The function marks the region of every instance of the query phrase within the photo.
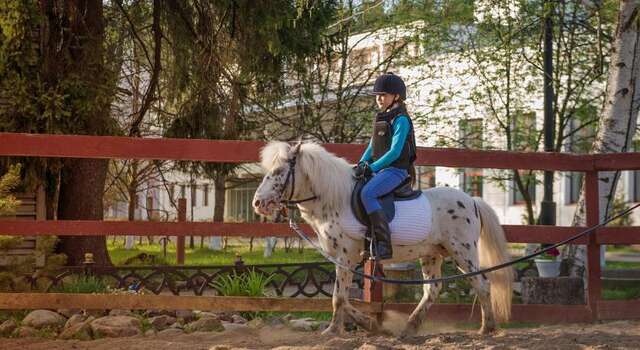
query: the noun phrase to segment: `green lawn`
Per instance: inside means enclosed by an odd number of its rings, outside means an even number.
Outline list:
[[[640,268],[640,262],[631,262],[611,261],[607,261],[606,264],[606,268],[609,269],[636,269]]]
[[[245,264],[267,264],[313,262],[324,261],[324,258],[312,248],[307,248],[300,254],[296,248],[286,253],[280,243],[270,258],[263,258],[263,246],[254,246],[253,251],[249,252],[249,246],[242,244],[234,244],[228,246],[226,250],[222,251],[214,251],[204,248],[186,249],[185,254],[185,265],[232,265],[236,260],[236,254],[240,255]],[[155,256],[155,264],[161,265],[163,264],[174,265],[176,262],[176,251],[174,243],[167,246],[167,254],[164,258],[162,245],[158,244],[148,245],[136,245],[134,249],[128,250],[124,249],[121,241],[114,244],[110,239],[108,242],[108,248],[112,262],[116,265],[123,265],[126,260],[142,253]],[[132,261],[131,265],[140,265],[141,261],[137,259]],[[152,261],[146,261],[148,265]]]

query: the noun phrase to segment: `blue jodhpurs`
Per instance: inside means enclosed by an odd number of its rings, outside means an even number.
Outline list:
[[[368,215],[371,213],[382,208],[378,200],[378,198],[387,194],[393,190],[403,182],[408,176],[407,170],[393,167],[388,167],[376,173],[373,177],[363,188],[361,192],[361,199]]]

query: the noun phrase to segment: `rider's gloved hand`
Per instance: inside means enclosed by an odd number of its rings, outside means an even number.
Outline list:
[[[367,162],[361,162],[359,163],[353,167],[354,171],[354,176],[357,178],[361,178],[367,176],[371,176],[372,172]]]

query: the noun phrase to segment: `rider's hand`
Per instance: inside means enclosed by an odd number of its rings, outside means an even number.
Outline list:
[[[354,171],[354,176],[357,178],[361,178],[367,176],[371,176],[372,172],[370,168],[366,162],[361,162],[359,163],[353,167]]]

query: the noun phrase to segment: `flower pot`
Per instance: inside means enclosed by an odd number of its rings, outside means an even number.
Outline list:
[[[536,266],[540,277],[558,277],[560,272],[560,266],[561,262],[556,260],[549,260],[535,259]]]

